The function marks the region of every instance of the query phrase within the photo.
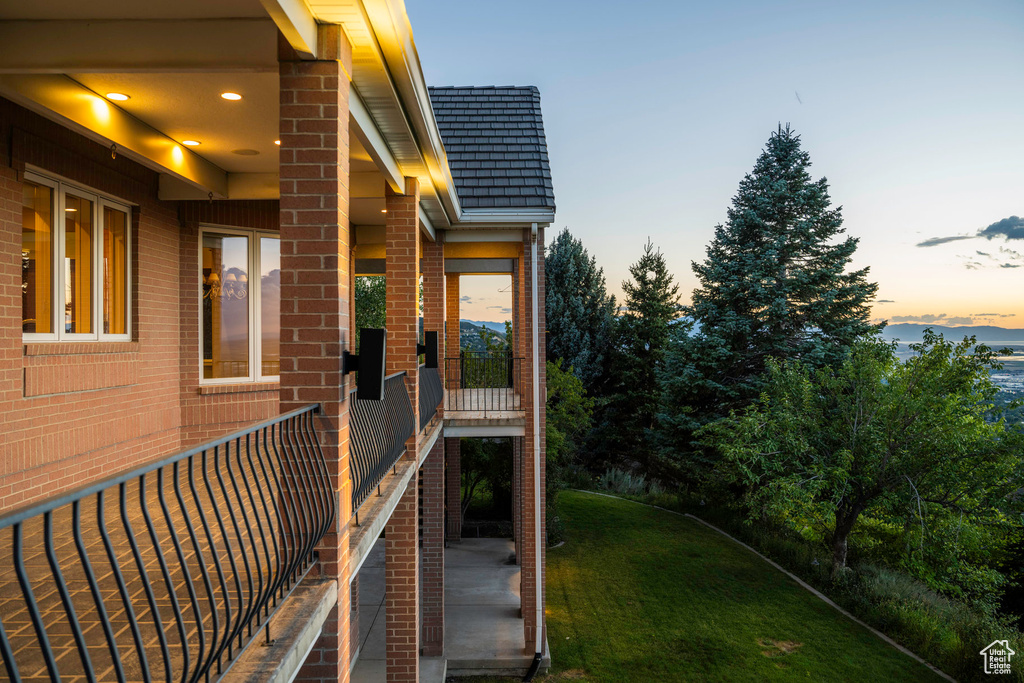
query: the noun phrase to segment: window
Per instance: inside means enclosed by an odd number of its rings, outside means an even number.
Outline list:
[[[23,337],[25,341],[55,341],[130,340],[130,209],[125,205],[70,184],[26,172],[23,187],[22,226],[22,303]]]
[[[201,378],[204,383],[277,380],[280,372],[280,242],[277,235],[252,231],[218,228],[205,228],[200,232],[201,326]],[[251,274],[259,273],[259,279],[254,282]]]

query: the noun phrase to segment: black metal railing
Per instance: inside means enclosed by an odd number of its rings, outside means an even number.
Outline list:
[[[319,407],[310,405],[231,435],[0,518],[0,532],[11,549],[0,562],[0,616],[0,654],[9,679],[17,681],[43,671],[53,681],[72,674],[89,680],[208,681],[226,672],[316,560],[315,547],[334,522],[336,511],[333,489],[312,419]]]
[[[464,350],[458,357],[445,359],[445,384],[449,389],[444,398],[445,411],[478,411],[500,413],[521,410],[520,398],[523,360],[506,353],[469,352]]]
[[[353,482],[352,509],[357,510],[372,490],[377,487],[390,469],[394,466],[405,451],[405,445],[408,439],[415,434],[415,421],[408,390],[405,383],[406,372],[399,372],[385,378],[384,396],[382,400],[359,400],[356,389],[351,391],[350,416],[351,465],[350,469]]]
[[[419,383],[418,391],[419,395],[419,427],[421,431],[427,427],[436,414],[444,399],[444,391],[438,369],[421,365],[418,369]]]

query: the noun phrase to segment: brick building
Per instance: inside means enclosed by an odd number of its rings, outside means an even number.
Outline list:
[[[10,599],[0,605],[0,670],[14,680],[94,673],[94,680],[233,678],[319,680],[443,680],[444,673],[521,673],[548,663],[544,629],[544,234],[555,212],[538,91],[533,87],[427,88],[402,0],[155,0],[145,3],[106,0],[94,3],[9,4],[0,14],[0,254],[0,586]],[[460,438],[511,437],[514,537],[509,544],[461,541]],[[485,273],[511,274],[513,333],[507,354],[468,360],[459,350],[459,285],[462,277]],[[386,336],[365,335],[356,357],[354,277],[386,277]],[[515,605],[453,603],[449,598],[464,581],[473,595],[505,581]]]

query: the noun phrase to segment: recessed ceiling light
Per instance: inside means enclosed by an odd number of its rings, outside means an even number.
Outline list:
[[[382,208],[381,213],[387,213],[387,209],[383,209]]]
[[[232,151],[235,154],[245,156],[254,156],[259,154],[258,150],[248,149],[237,149]]]
[[[279,145],[278,146],[281,144],[281,141],[279,140],[275,140],[275,145]]]
[[[121,93],[114,92],[110,92],[105,95],[106,98],[113,101],[126,101],[130,99],[128,95]]]
[[[224,99],[234,101],[241,100],[242,96],[240,94],[232,92],[225,92],[220,95]]]
[[[186,146],[199,146],[201,143],[197,141],[193,140],[184,140],[183,139],[182,144]]]

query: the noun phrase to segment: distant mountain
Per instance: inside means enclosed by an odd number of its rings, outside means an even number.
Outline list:
[[[467,320],[461,320],[460,323],[467,323],[479,327],[484,327],[499,333],[504,337],[505,330],[505,326],[504,322],[477,321]]]
[[[502,323],[499,332],[496,328],[497,323],[489,323],[460,320],[460,346],[461,350],[482,352],[486,351],[486,345],[481,336],[481,332],[486,328],[491,335],[501,340],[505,340],[504,327]]]
[[[922,341],[924,329],[930,328],[937,333],[941,333],[947,340],[961,340],[966,336],[975,336],[979,342],[990,344],[995,343],[1024,343],[1024,329],[1003,328],[995,326],[962,326],[952,327],[946,326],[910,323],[889,324],[882,332],[883,337],[887,339],[898,339],[903,342],[917,342]]]

